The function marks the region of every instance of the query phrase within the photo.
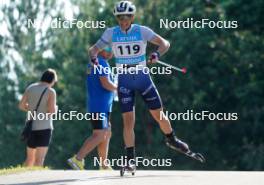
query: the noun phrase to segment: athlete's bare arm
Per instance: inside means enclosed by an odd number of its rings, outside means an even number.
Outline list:
[[[116,91],[117,90],[117,86],[112,82],[105,76],[101,76],[100,78],[99,76],[101,84],[103,88],[107,89],[109,91]]]
[[[150,42],[158,46],[158,51],[160,55],[161,56],[167,52],[170,46],[170,44],[167,40],[163,38],[159,35],[157,35],[151,40],[150,41]]]
[[[94,45],[88,49],[88,54],[90,58],[96,58],[98,54],[100,51],[100,49],[95,45]]]

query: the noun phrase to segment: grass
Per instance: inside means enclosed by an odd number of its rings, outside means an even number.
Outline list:
[[[43,170],[47,170],[50,168],[46,167],[28,167],[20,166],[21,165],[14,167],[12,166],[8,168],[6,168],[0,169],[0,176],[2,175],[13,174],[26,172],[31,171]]]

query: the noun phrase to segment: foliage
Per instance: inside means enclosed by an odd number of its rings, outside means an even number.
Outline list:
[[[200,151],[206,155],[207,161],[206,165],[201,165],[175,153],[166,147],[163,141],[163,136],[157,125],[148,113],[145,105],[138,95],[136,105],[136,137],[137,155],[147,158],[173,158],[173,165],[169,169],[199,170],[264,170],[263,123],[263,98],[264,80],[263,75],[264,67],[263,63],[264,55],[263,46],[264,42],[263,31],[263,2],[242,0],[236,1],[226,0],[219,2],[194,0],[196,1],[164,0],[150,1],[136,0],[137,12],[136,22],[150,27],[162,36],[170,41],[171,47],[167,54],[162,57],[163,61],[180,66],[186,66],[189,72],[185,75],[168,76],[156,75],[153,78],[162,98],[166,110],[170,112],[185,112],[186,110],[218,112],[238,112],[239,121],[171,121],[178,136],[185,139],[195,151]],[[103,32],[103,29],[53,29],[41,30],[22,26],[26,19],[39,17],[41,1],[28,0],[18,3],[12,1],[1,9],[6,18],[1,22],[8,21],[10,36],[1,36],[1,41],[0,88],[0,167],[22,163],[24,155],[24,147],[18,140],[18,135],[23,125],[24,114],[17,109],[18,97],[29,83],[38,80],[40,72],[49,67],[56,69],[59,76],[59,82],[56,88],[58,96],[58,105],[63,112],[71,110],[86,112],[85,70],[88,59],[86,49],[95,43]],[[66,168],[65,160],[78,150],[84,140],[91,132],[89,121],[74,121],[56,121],[53,139],[47,158],[47,165],[56,168]],[[79,20],[106,20],[107,27],[115,26],[116,22],[112,14],[113,1],[94,1],[72,0],[73,5],[79,7],[79,11],[73,15]],[[198,20],[204,18],[212,20],[237,20],[239,25],[238,29],[160,29],[159,24],[159,18],[165,18],[172,20],[184,20],[189,17]],[[118,104],[115,104],[112,118],[112,130],[113,134],[110,147],[110,158],[119,158],[123,153],[122,120]],[[54,2],[46,0],[42,16],[64,19],[63,8]],[[10,50],[18,52],[24,64],[20,65],[16,58],[8,57]],[[13,63],[17,80],[10,79],[9,75],[12,70],[9,63]],[[88,168],[92,168],[92,158],[97,152],[93,152],[87,159]],[[43,57],[43,53],[48,50],[52,51],[52,57]],[[13,18],[14,10],[19,12],[19,18]],[[148,54],[155,48],[149,45]],[[41,39],[37,39],[38,35],[42,35]]]

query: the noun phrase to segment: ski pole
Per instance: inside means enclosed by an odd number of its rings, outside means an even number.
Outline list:
[[[157,63],[158,63],[165,66],[170,67],[175,70],[181,72],[185,74],[187,71],[187,69],[185,68],[179,68],[170,64],[160,61],[157,61]]]

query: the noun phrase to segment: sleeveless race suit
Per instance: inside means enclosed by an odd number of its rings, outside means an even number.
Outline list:
[[[132,24],[130,28],[127,32],[123,32],[119,26],[108,28],[103,34],[101,38],[97,41],[96,46],[100,49],[107,47],[111,47],[115,57],[115,62],[117,67],[122,67],[122,65],[135,66],[135,65],[146,66],[146,51],[147,41],[149,41],[157,35],[152,30],[147,27],[135,24]],[[132,73],[124,73],[118,75],[118,95],[122,113],[129,112],[134,110],[135,96],[135,92],[139,92],[147,105],[149,109],[154,110],[162,107],[162,103],[158,92],[149,74],[145,72],[141,69],[137,67],[137,71]],[[130,71],[130,68],[126,69]]]

